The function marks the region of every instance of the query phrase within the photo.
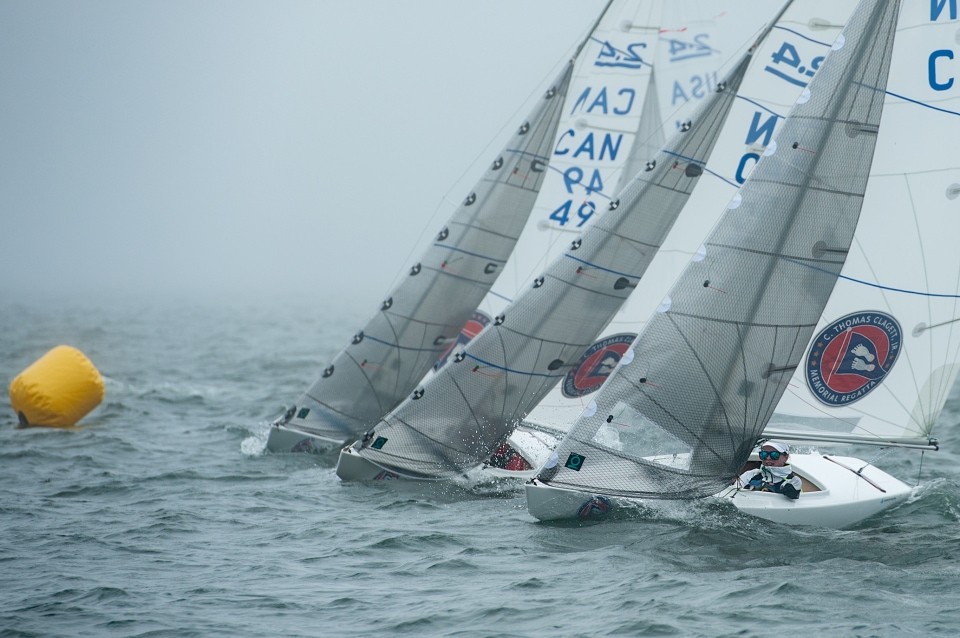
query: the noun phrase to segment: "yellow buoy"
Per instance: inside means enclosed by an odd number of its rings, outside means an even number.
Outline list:
[[[11,405],[18,416],[20,426],[71,427],[102,402],[105,392],[102,377],[90,360],[81,352],[73,347],[61,345],[52,349],[17,376],[9,387]]]

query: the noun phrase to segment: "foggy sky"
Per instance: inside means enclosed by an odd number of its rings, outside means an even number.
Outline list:
[[[326,296],[375,303],[454,209],[598,15],[604,0],[485,0],[481,2],[363,0],[299,2],[40,2],[5,0],[0,7],[0,295],[170,294],[267,296],[276,293]]]

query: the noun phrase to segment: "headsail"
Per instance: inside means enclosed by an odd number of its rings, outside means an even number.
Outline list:
[[[631,349],[630,364],[618,366],[596,397],[596,410],[586,410],[538,478],[545,483],[620,496],[671,498],[698,497],[716,493],[737,475],[780,398],[829,297],[851,243],[862,203],[881,114],[900,3],[881,0],[863,0],[773,142],[704,244],[703,255],[689,264]]]
[[[902,11],[874,165],[854,245],[801,364],[796,371],[765,432],[771,436],[805,440],[931,446],[930,432],[956,379],[960,357],[960,254],[955,243],[960,234],[960,158],[954,144],[960,137],[960,82],[945,64],[954,49],[958,23],[944,4],[939,10],[928,3],[906,3]]]
[[[530,115],[491,164],[473,191],[469,193],[407,276],[383,301],[377,313],[350,341],[280,421],[301,431],[338,443],[358,436],[407,396],[454,341],[505,265],[534,205],[545,175],[576,58],[570,60]]]
[[[365,436],[359,455],[375,464],[414,477],[449,477],[481,463],[511,432],[516,422],[544,396],[616,313],[653,258],[702,172],[754,51],[752,47],[681,129],[610,204],[609,209],[567,248],[489,327],[455,356],[455,361],[424,385]]]

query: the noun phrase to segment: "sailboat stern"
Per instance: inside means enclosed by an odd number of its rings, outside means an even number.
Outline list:
[[[848,528],[890,507],[905,502],[912,491],[911,487],[876,467],[860,459],[829,455],[795,453],[789,456],[795,473],[803,479],[805,485],[799,499],[792,500],[775,493],[740,490],[732,487],[718,494],[720,498],[728,499],[743,513],[784,524],[817,526],[838,529]]]

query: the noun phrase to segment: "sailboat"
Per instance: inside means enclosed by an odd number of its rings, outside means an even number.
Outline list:
[[[699,498],[720,494],[745,511],[774,520],[844,527],[905,498],[910,488],[866,463],[835,457],[823,461],[839,471],[830,474],[801,455],[790,455],[794,471],[807,480],[805,493],[793,502],[778,494],[748,493],[729,487],[742,470],[802,359],[808,365],[807,343],[812,342],[819,362],[823,337],[815,332],[854,239],[884,105],[885,90],[899,11],[899,2],[862,0],[760,161],[703,245],[703,253],[689,263],[650,321],[551,459],[526,487],[529,512],[542,520],[604,513],[621,500]],[[880,367],[904,355],[891,349],[871,353]]]
[[[545,395],[594,337],[610,321],[644,273],[700,177],[756,47],[773,25],[770,25],[672,139],[610,203],[607,211],[567,248],[488,328],[454,356],[454,365],[448,365],[373,428],[358,443],[341,451],[337,472],[343,480],[398,478],[440,479],[454,477],[479,464],[502,444],[519,418]]]
[[[474,312],[504,268],[534,206],[546,176],[564,102],[572,78],[575,60],[587,41],[583,42],[531,113],[450,218],[415,265],[381,303],[377,312],[352,338],[301,397],[272,424],[266,448],[272,451],[308,451],[339,446],[358,437],[401,401],[456,342],[468,320],[478,320]]]
[[[700,255],[702,241],[718,218],[717,201],[727,201],[737,190],[768,146],[779,123],[814,73],[855,5],[850,0],[810,1],[791,4],[754,57],[760,62],[750,68],[706,169],[710,177],[698,186],[647,272],[617,316],[550,393],[526,417],[508,441],[508,448],[486,468],[490,473],[529,478],[543,464],[615,367],[690,259]],[[695,97],[695,93],[684,88],[688,78],[711,76],[702,66],[697,73],[689,66],[694,62],[707,65],[711,57],[689,57],[698,50],[695,42],[709,43],[712,52],[723,34],[728,39],[739,30],[719,21],[732,18],[742,23],[742,14],[724,15],[713,25],[697,24],[683,9],[683,2],[669,4],[676,14],[664,16],[661,39],[655,62],[660,110],[667,112],[686,96]],[[523,457],[525,464],[513,462],[509,471],[499,460]],[[678,118],[667,116],[667,127]]]

